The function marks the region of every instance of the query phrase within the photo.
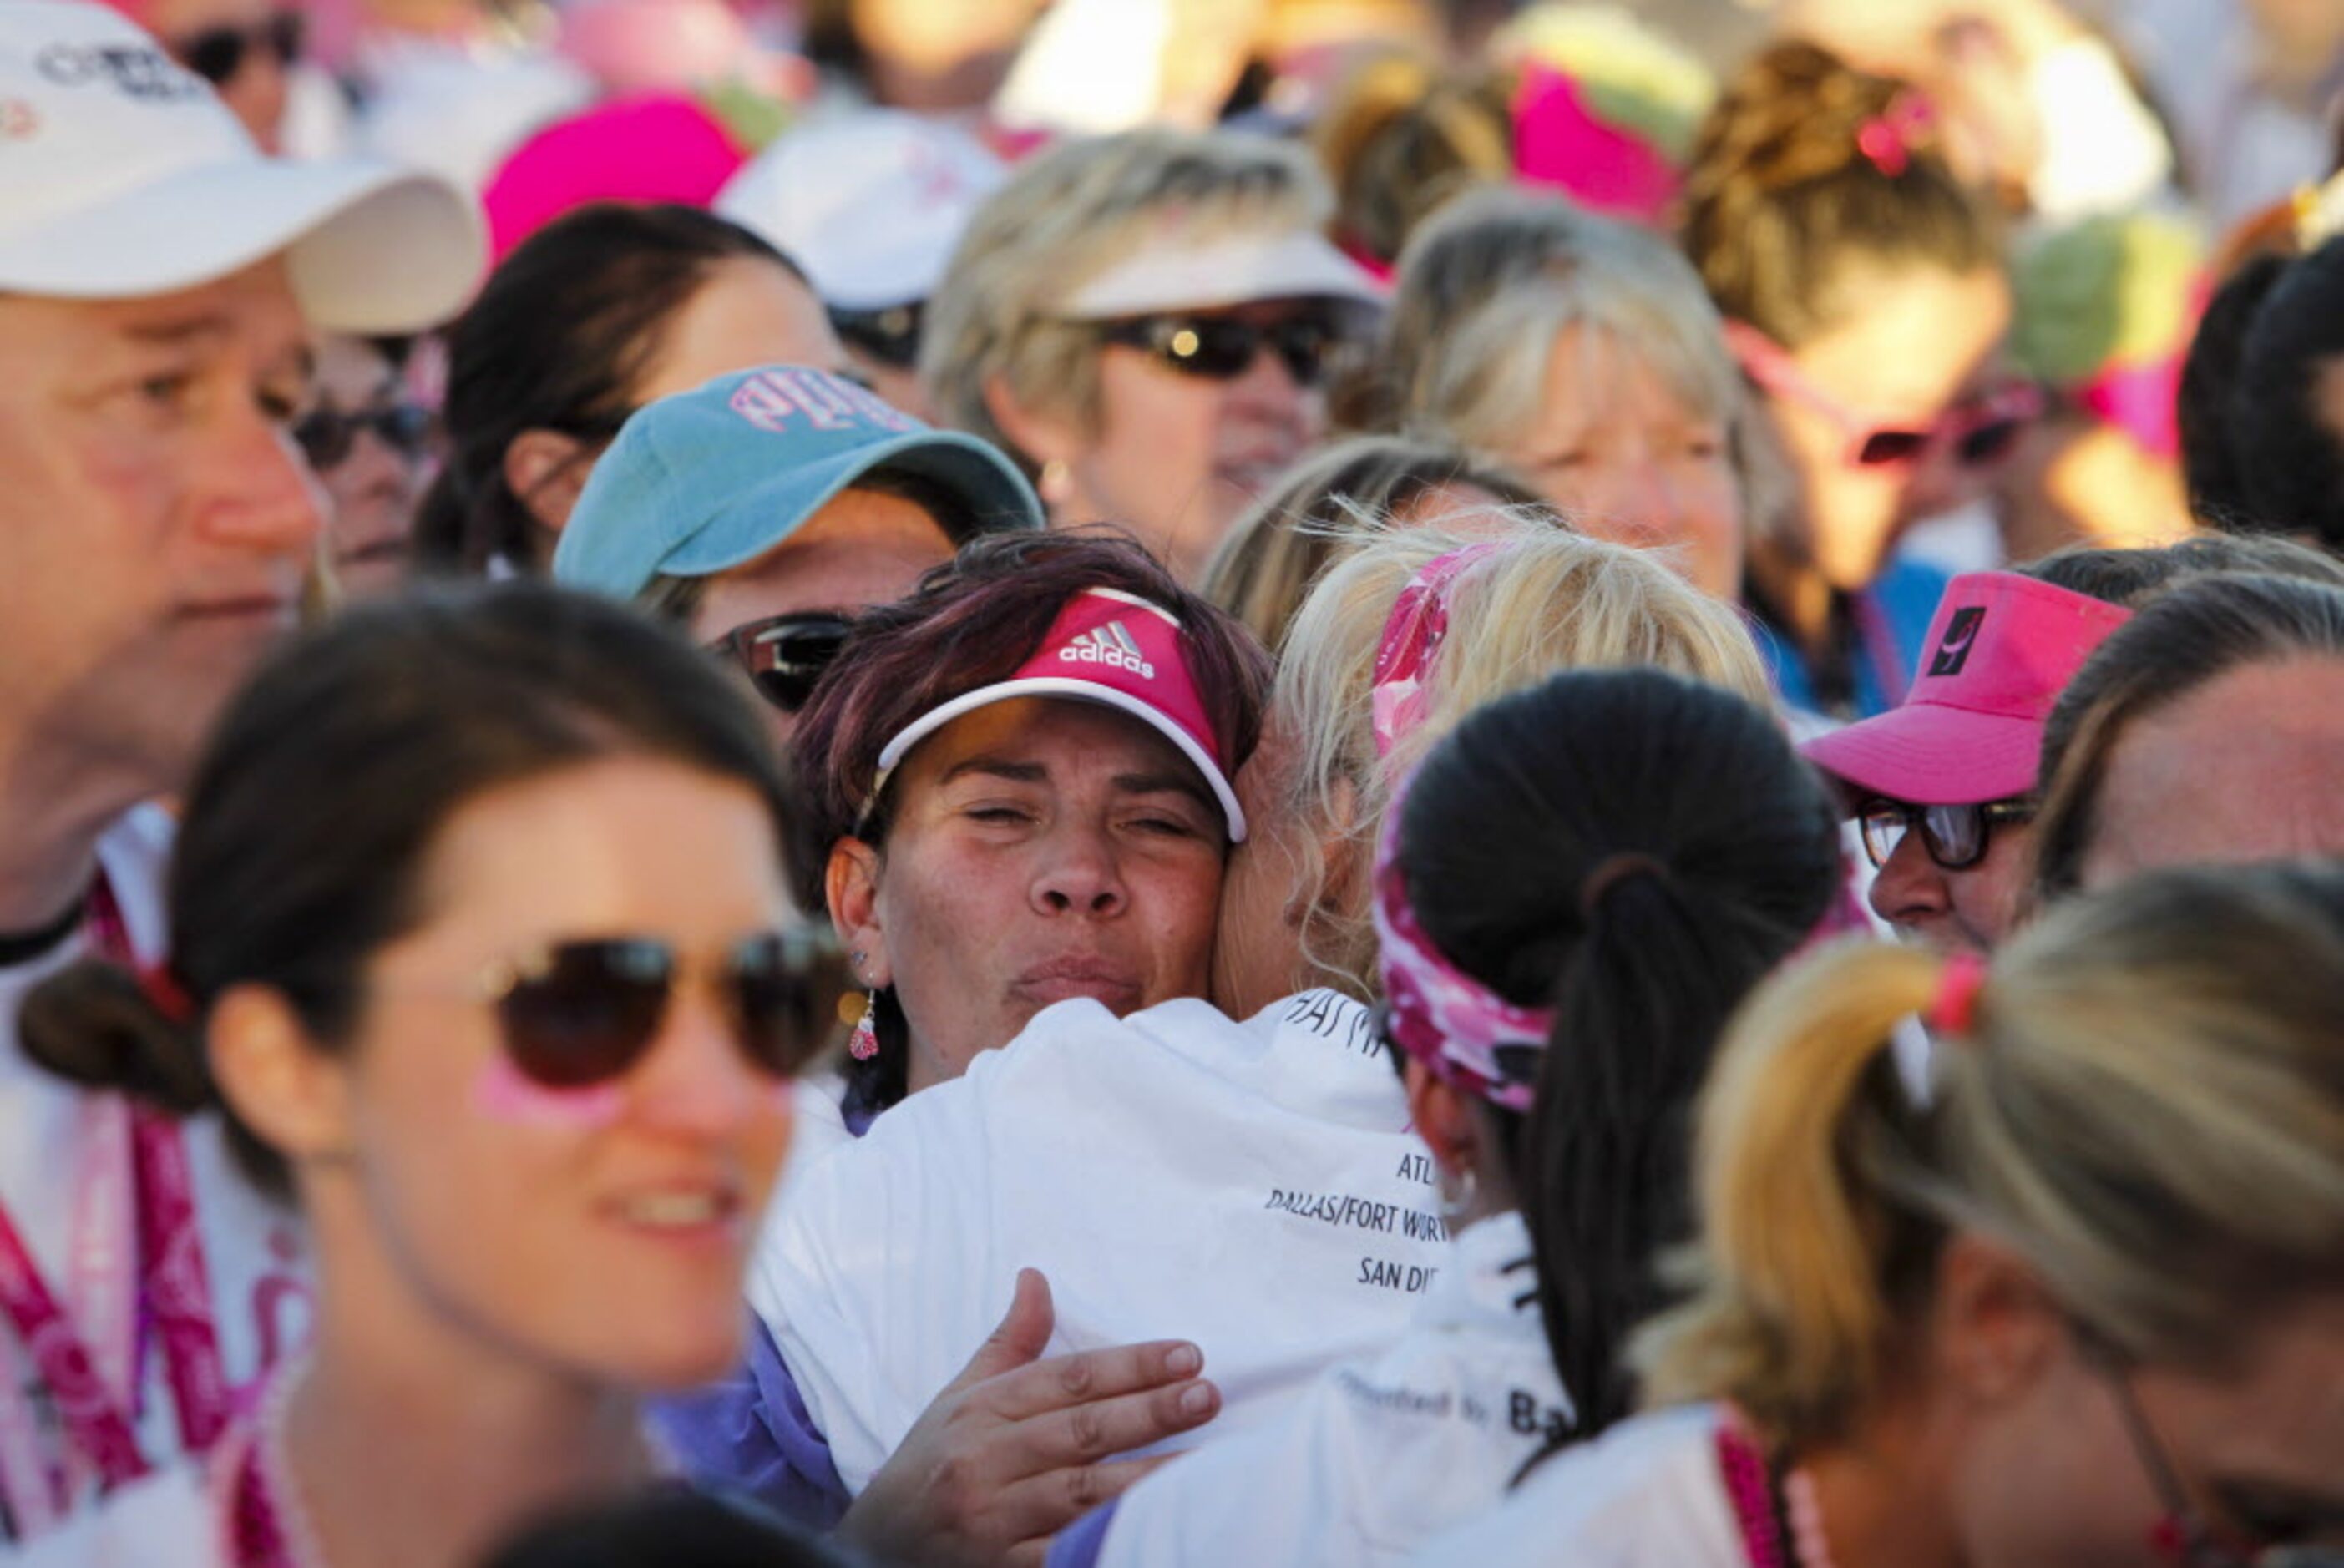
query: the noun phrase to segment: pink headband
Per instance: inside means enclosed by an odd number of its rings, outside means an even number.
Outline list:
[[[1457,968],[1437,950],[1420,926],[1408,902],[1398,857],[1404,784],[1389,805],[1375,865],[1373,916],[1384,994],[1384,1027],[1392,1042],[1443,1078],[1482,1099],[1521,1114],[1531,1108],[1535,1082],[1520,1072],[1509,1073],[1499,1057],[1499,1047],[1510,1046],[1543,1049],[1554,1020],[1552,1010],[1516,1007]]]
[[[1371,714],[1377,757],[1388,758],[1399,742],[1421,724],[1430,705],[1424,688],[1435,656],[1448,632],[1448,588],[1465,567],[1502,547],[1503,541],[1485,541],[1446,552],[1421,567],[1400,591],[1386,623],[1372,672]]]

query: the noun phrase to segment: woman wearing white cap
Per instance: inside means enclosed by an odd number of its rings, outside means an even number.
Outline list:
[[[1252,500],[1326,432],[1325,382],[1354,315],[1377,297],[1370,282],[1321,235],[1332,198],[1303,150],[1251,135],[1148,130],[1064,144],[1030,159],[978,209],[929,306],[921,364],[939,420],[998,443],[1032,472],[1056,524],[1110,521],[1127,528],[1184,582],[1196,582],[1215,544]]]
[[[167,941],[160,885],[174,828],[151,801],[183,790],[199,739],[268,646],[294,626],[320,534],[318,492],[292,445],[290,426],[308,396],[312,334],[420,331],[456,309],[481,263],[480,221],[466,196],[443,183],[371,163],[285,164],[265,157],[210,88],[112,9],[54,0],[0,3],[0,101],[7,126],[0,212],[0,1555],[85,1517],[107,1483],[207,1448],[229,1411],[229,1393],[298,1343],[307,1323],[300,1229],[260,1204],[227,1161],[217,1118],[178,1119],[39,1072],[19,1047],[17,1006],[35,982],[86,954],[150,961]],[[141,1335],[141,1304],[160,1289],[167,1263],[186,1334]],[[93,1368],[104,1386],[77,1406],[60,1391]]]
[[[1381,1032],[1399,1057],[1453,1240],[1440,1277],[1405,1334],[1374,1356],[1331,1370],[1283,1421],[1205,1446],[1057,1538],[1054,1565],[1397,1563],[1440,1529],[1490,1505],[1541,1450],[1602,1430],[1627,1408],[1618,1359],[1628,1330],[1655,1301],[1654,1254],[1685,1231],[1683,1130],[1716,1037],[1743,992],[1811,932],[1836,892],[1838,837],[1824,794],[1764,712],[1731,693],[1650,670],[1570,673],[1479,710],[1433,750],[1388,817],[1373,879],[1386,1001]]]

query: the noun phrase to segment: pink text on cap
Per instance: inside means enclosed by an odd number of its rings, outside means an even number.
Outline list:
[[[904,434],[923,429],[919,422],[860,387],[822,371],[793,368],[766,370],[749,376],[734,389],[727,406],[753,427],[773,434],[786,434],[793,419],[803,419],[816,431],[856,430],[870,425]]]

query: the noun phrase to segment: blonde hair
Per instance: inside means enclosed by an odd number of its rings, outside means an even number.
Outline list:
[[[1510,470],[1446,443],[1397,436],[1359,436],[1338,442],[1301,460],[1225,534],[1205,567],[1200,590],[1204,596],[1239,619],[1273,652],[1282,646],[1288,625],[1316,579],[1334,557],[1344,532],[1370,519],[1406,517],[1441,490],[1471,488],[1528,516],[1546,509],[1541,496]]]
[[[1974,1001],[1967,1027],[1938,1050],[1929,1105],[1916,1108],[1890,1067],[1889,1034],[1939,994],[1946,961],[1922,950],[1865,943],[1830,951],[1763,987],[1730,1032],[1702,1097],[1695,1182],[1702,1214],[1692,1299],[1647,1329],[1634,1355],[1652,1400],[1730,1399],[1773,1441],[1792,1447],[1846,1431],[1926,1314],[1938,1244],[1952,1229],[1975,1229],[2018,1251],[2086,1330],[2128,1359],[2218,1370],[2247,1318],[2344,1279],[2344,868],[2309,865],[2157,872],[2056,910],[2004,950]]]
[[[1060,144],[1030,158],[978,208],[927,307],[920,372],[941,423],[978,435],[1033,468],[987,408],[986,387],[996,379],[1020,405],[1096,423],[1098,339],[1093,324],[1062,319],[1055,313],[1084,283],[1161,238],[1165,227],[1176,224],[1184,241],[1197,242],[1234,232],[1318,229],[1329,218],[1332,199],[1318,169],[1302,149],[1256,134],[1148,129]]]
[[[1362,399],[1369,420],[1503,456],[1522,439],[1545,405],[1547,376],[1561,333],[1577,326],[1649,366],[1688,408],[1723,425],[1745,518],[1762,524],[1784,511],[1789,487],[1779,460],[1754,425],[1748,389],[1725,344],[1722,319],[1692,266],[1663,239],[1587,211],[1559,197],[1509,188],[1473,190],[1448,204],[1425,223],[1402,255],[1381,349],[1383,410]],[[1590,387],[1591,403],[1605,390]]]
[[[1773,703],[1765,670],[1738,614],[1701,593],[1651,554],[1554,528],[1551,515],[1485,509],[1415,529],[1365,531],[1350,538],[1291,622],[1272,696],[1269,726],[1296,749],[1275,805],[1298,824],[1303,954],[1317,983],[1372,997],[1377,953],[1361,877],[1337,875],[1330,859],[1363,872],[1394,784],[1473,708],[1566,670],[1647,666],[1715,684],[1765,707]],[[1489,539],[1503,547],[1467,565],[1448,588],[1449,631],[1426,684],[1426,715],[1386,759],[1376,757],[1372,720],[1373,672],[1387,620],[1408,581],[1441,554]]]
[[[1471,191],[1443,207],[1402,255],[1383,348],[1400,425],[1484,449],[1513,440],[1539,410],[1552,343],[1565,328],[1584,324],[1654,365],[1677,396],[1704,414],[1730,423],[1741,414],[1741,379],[1723,341],[1722,321],[1691,264],[1659,237],[1581,209],[1562,197],[1508,188]]]

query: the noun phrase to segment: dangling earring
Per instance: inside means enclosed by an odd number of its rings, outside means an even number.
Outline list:
[[[848,1048],[850,1057],[856,1061],[867,1061],[878,1055],[879,1046],[875,1034],[876,990],[867,991],[864,1008],[850,1037]],[[851,955],[858,979],[863,978],[862,974],[864,955],[859,951]]]
[[[1445,1169],[1440,1170],[1437,1181],[1437,1195],[1443,1225],[1452,1232],[1475,1208],[1478,1198],[1478,1177],[1474,1170],[1467,1168],[1457,1173],[1454,1178]]]

